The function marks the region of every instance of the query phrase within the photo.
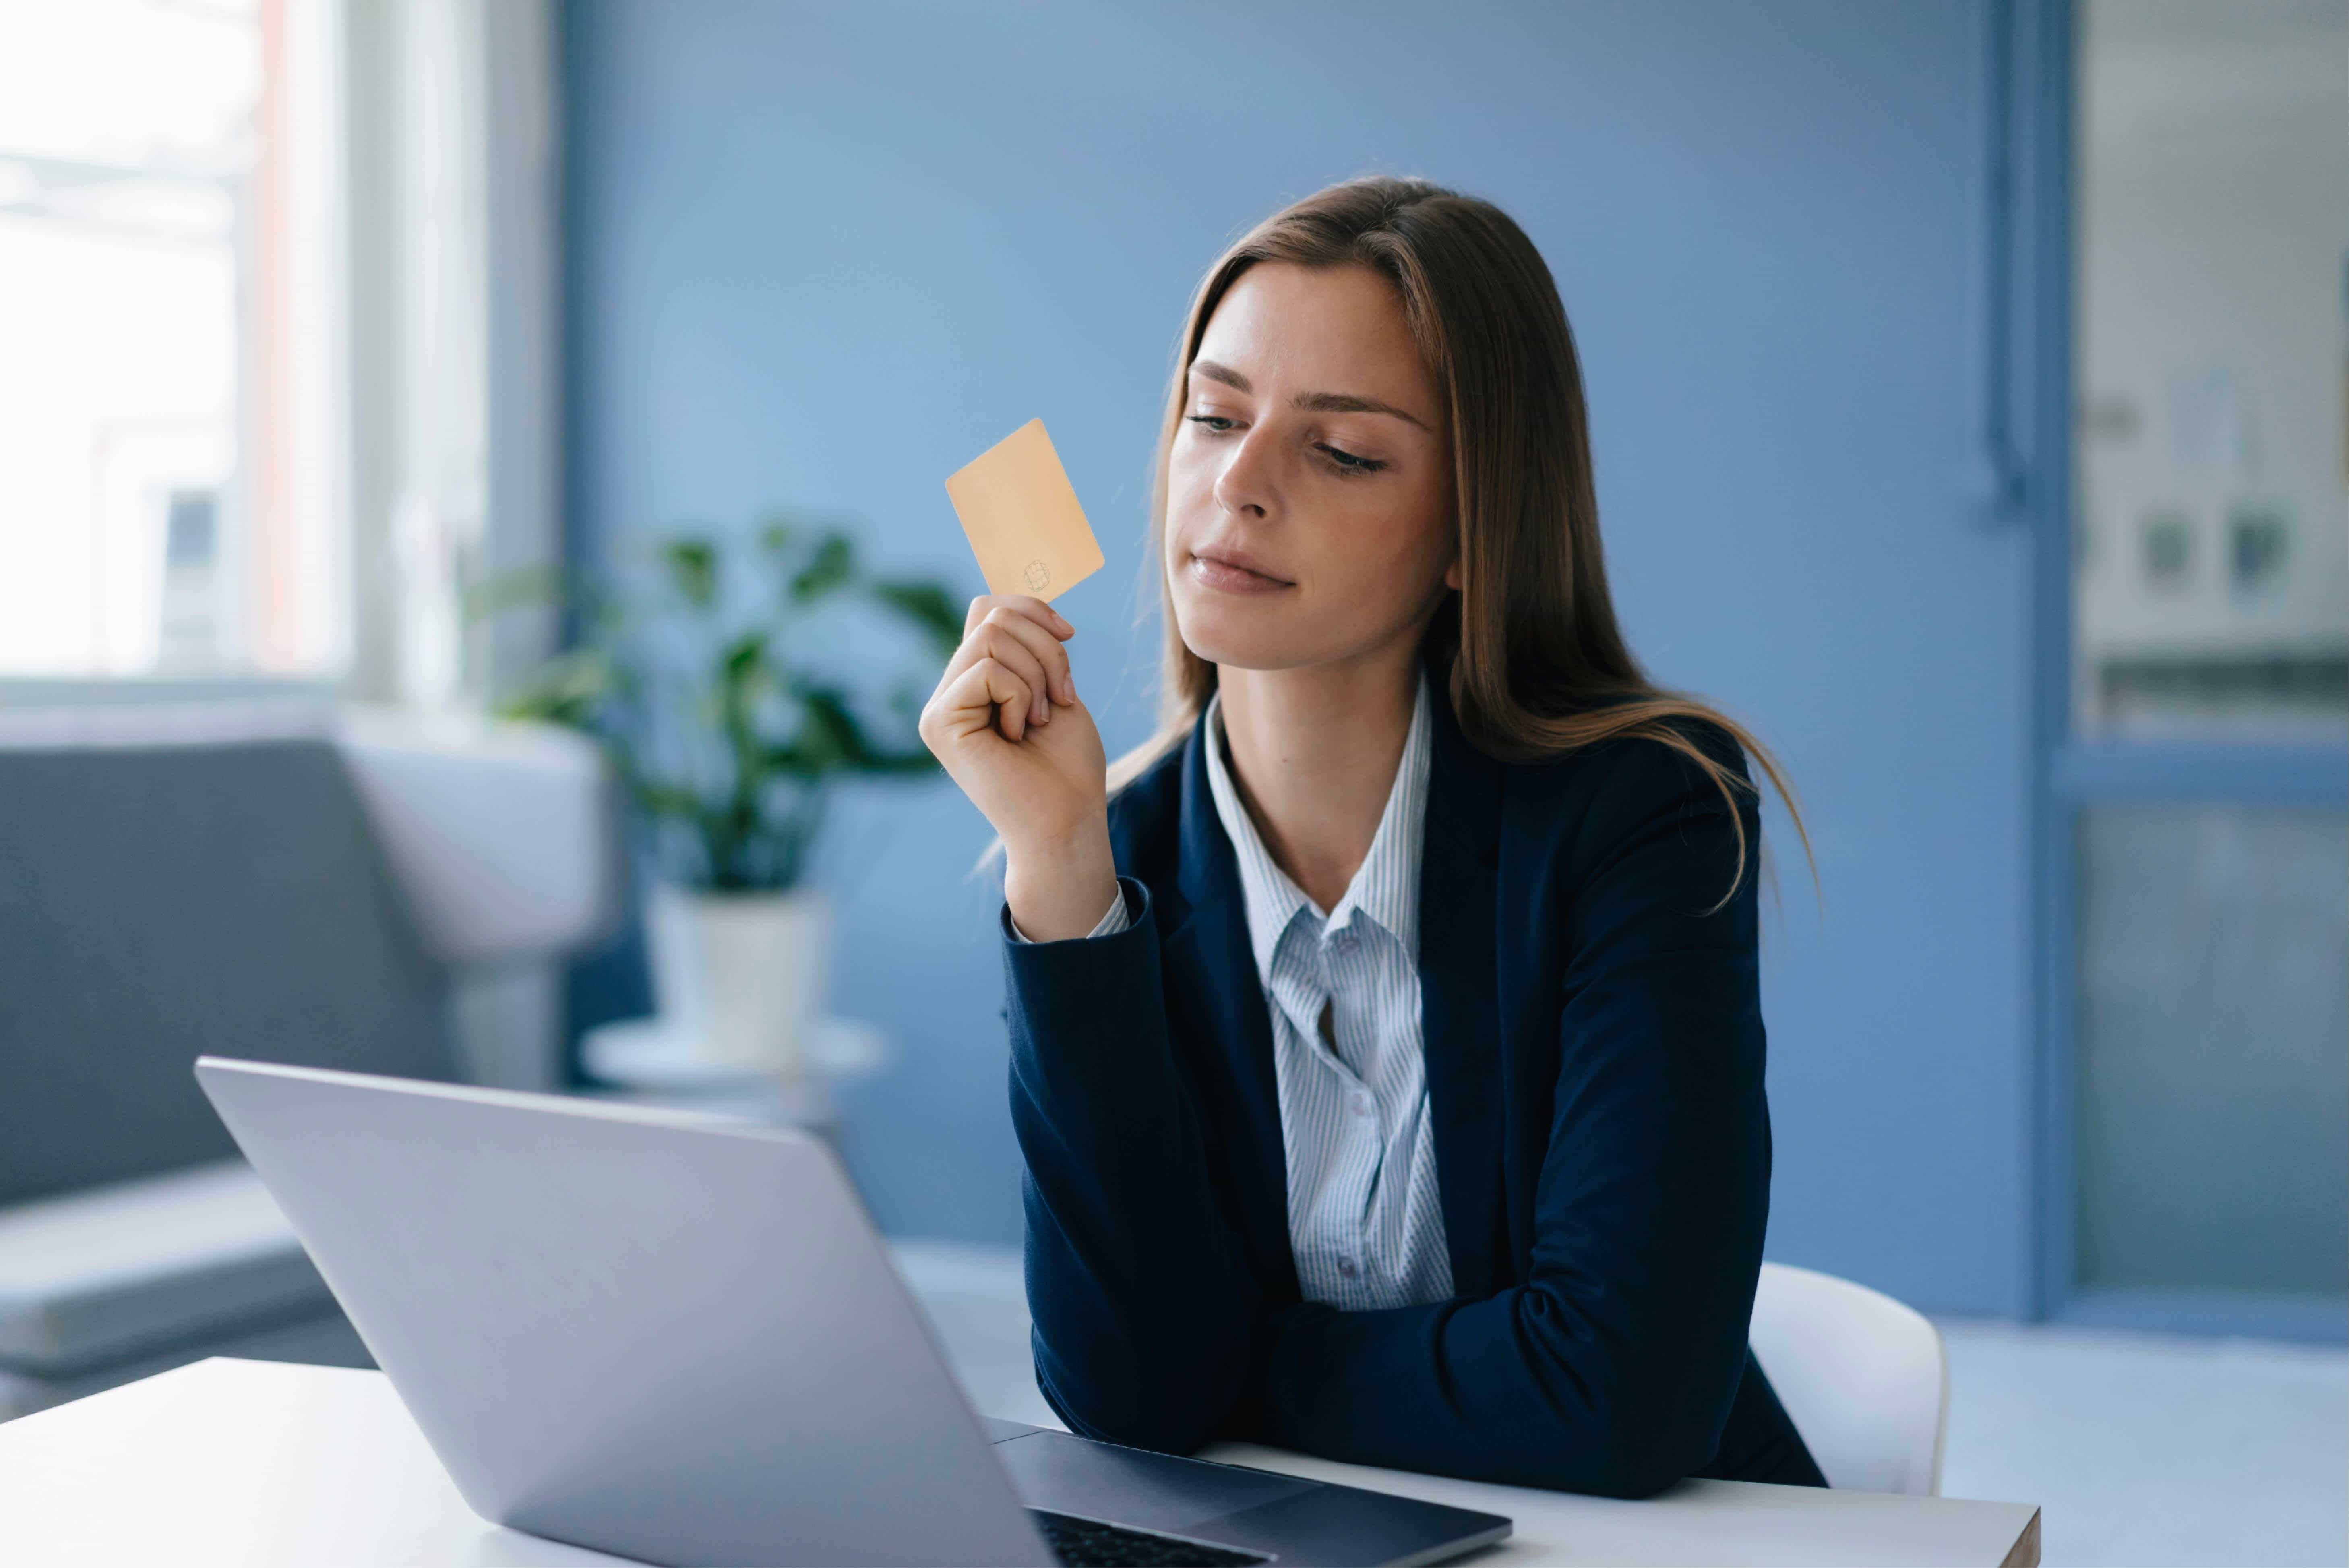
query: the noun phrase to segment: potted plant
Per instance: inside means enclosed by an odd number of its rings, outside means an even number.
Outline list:
[[[646,914],[655,1001],[674,1044],[713,1070],[786,1076],[803,1071],[830,946],[830,912],[806,874],[833,784],[843,775],[911,775],[937,766],[915,732],[923,692],[908,673],[877,701],[869,679],[826,666],[818,643],[860,605],[911,628],[927,652],[943,661],[959,642],[962,619],[947,589],[932,582],[875,576],[861,568],[849,535],[774,518],[735,551],[708,535],[664,538],[618,591],[517,577],[481,596],[481,611],[554,595],[578,615],[578,642],[540,667],[498,704],[502,714],[571,725],[599,741],[626,794],[636,845],[654,875]],[[746,554],[756,571],[748,586],[730,580],[730,563]]]

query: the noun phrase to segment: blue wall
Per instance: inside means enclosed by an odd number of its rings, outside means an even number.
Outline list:
[[[1181,310],[1198,275],[1226,240],[1289,197],[1366,170],[1423,174],[1496,199],[1523,223],[1556,270],[1585,354],[1610,559],[1636,645],[1661,679],[1720,699],[1778,743],[1799,784],[1819,851],[1823,908],[1785,832],[1776,837],[1784,910],[1764,933],[1777,1158],[1771,1251],[1942,1307],[2013,1312],[2027,1301],[2026,541],[1978,525],[1966,492],[1982,406],[1982,11],[1975,0],[1475,5],[802,5],[746,0],[574,0],[568,12],[571,509],[581,552],[600,560],[630,534],[705,519],[741,524],[776,503],[862,516],[883,560],[975,578],[939,481],[1022,420],[1044,417],[1102,537],[1109,566],[1062,601],[1079,626],[1077,672],[1115,748],[1147,727],[1154,637],[1136,621],[1149,450]],[[1018,1163],[1006,1116],[992,890],[965,877],[985,827],[944,785],[852,808],[832,860],[845,914],[837,1004],[890,1028],[903,1061],[854,1095],[854,1166],[883,1223],[901,1231],[1009,1241],[1018,1234]]]

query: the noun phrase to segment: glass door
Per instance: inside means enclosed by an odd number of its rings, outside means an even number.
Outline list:
[[[2073,441],[2066,688],[2050,762],[2047,874],[2054,881],[2051,1028],[2062,1066],[2049,1141],[2060,1210],[2049,1215],[2050,1307],[2063,1316],[2153,1326],[2341,1337],[2349,1242],[2349,1013],[2344,1011],[2349,839],[2344,828],[2344,738],[2349,736],[2349,68],[2342,0],[2085,0],[2075,11],[2072,310]]]

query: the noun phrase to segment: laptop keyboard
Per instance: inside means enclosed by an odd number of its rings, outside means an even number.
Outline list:
[[[1195,1564],[1204,1568],[1235,1568],[1272,1561],[1270,1555],[1210,1545],[1176,1537],[1094,1522],[1039,1509],[1029,1510],[1060,1562],[1071,1568],[1179,1568]]]

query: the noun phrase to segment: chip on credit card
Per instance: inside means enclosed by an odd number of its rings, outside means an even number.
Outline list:
[[[1040,419],[1032,420],[945,481],[946,486],[992,595],[1031,595],[1049,601],[1100,568],[1104,559]]]

